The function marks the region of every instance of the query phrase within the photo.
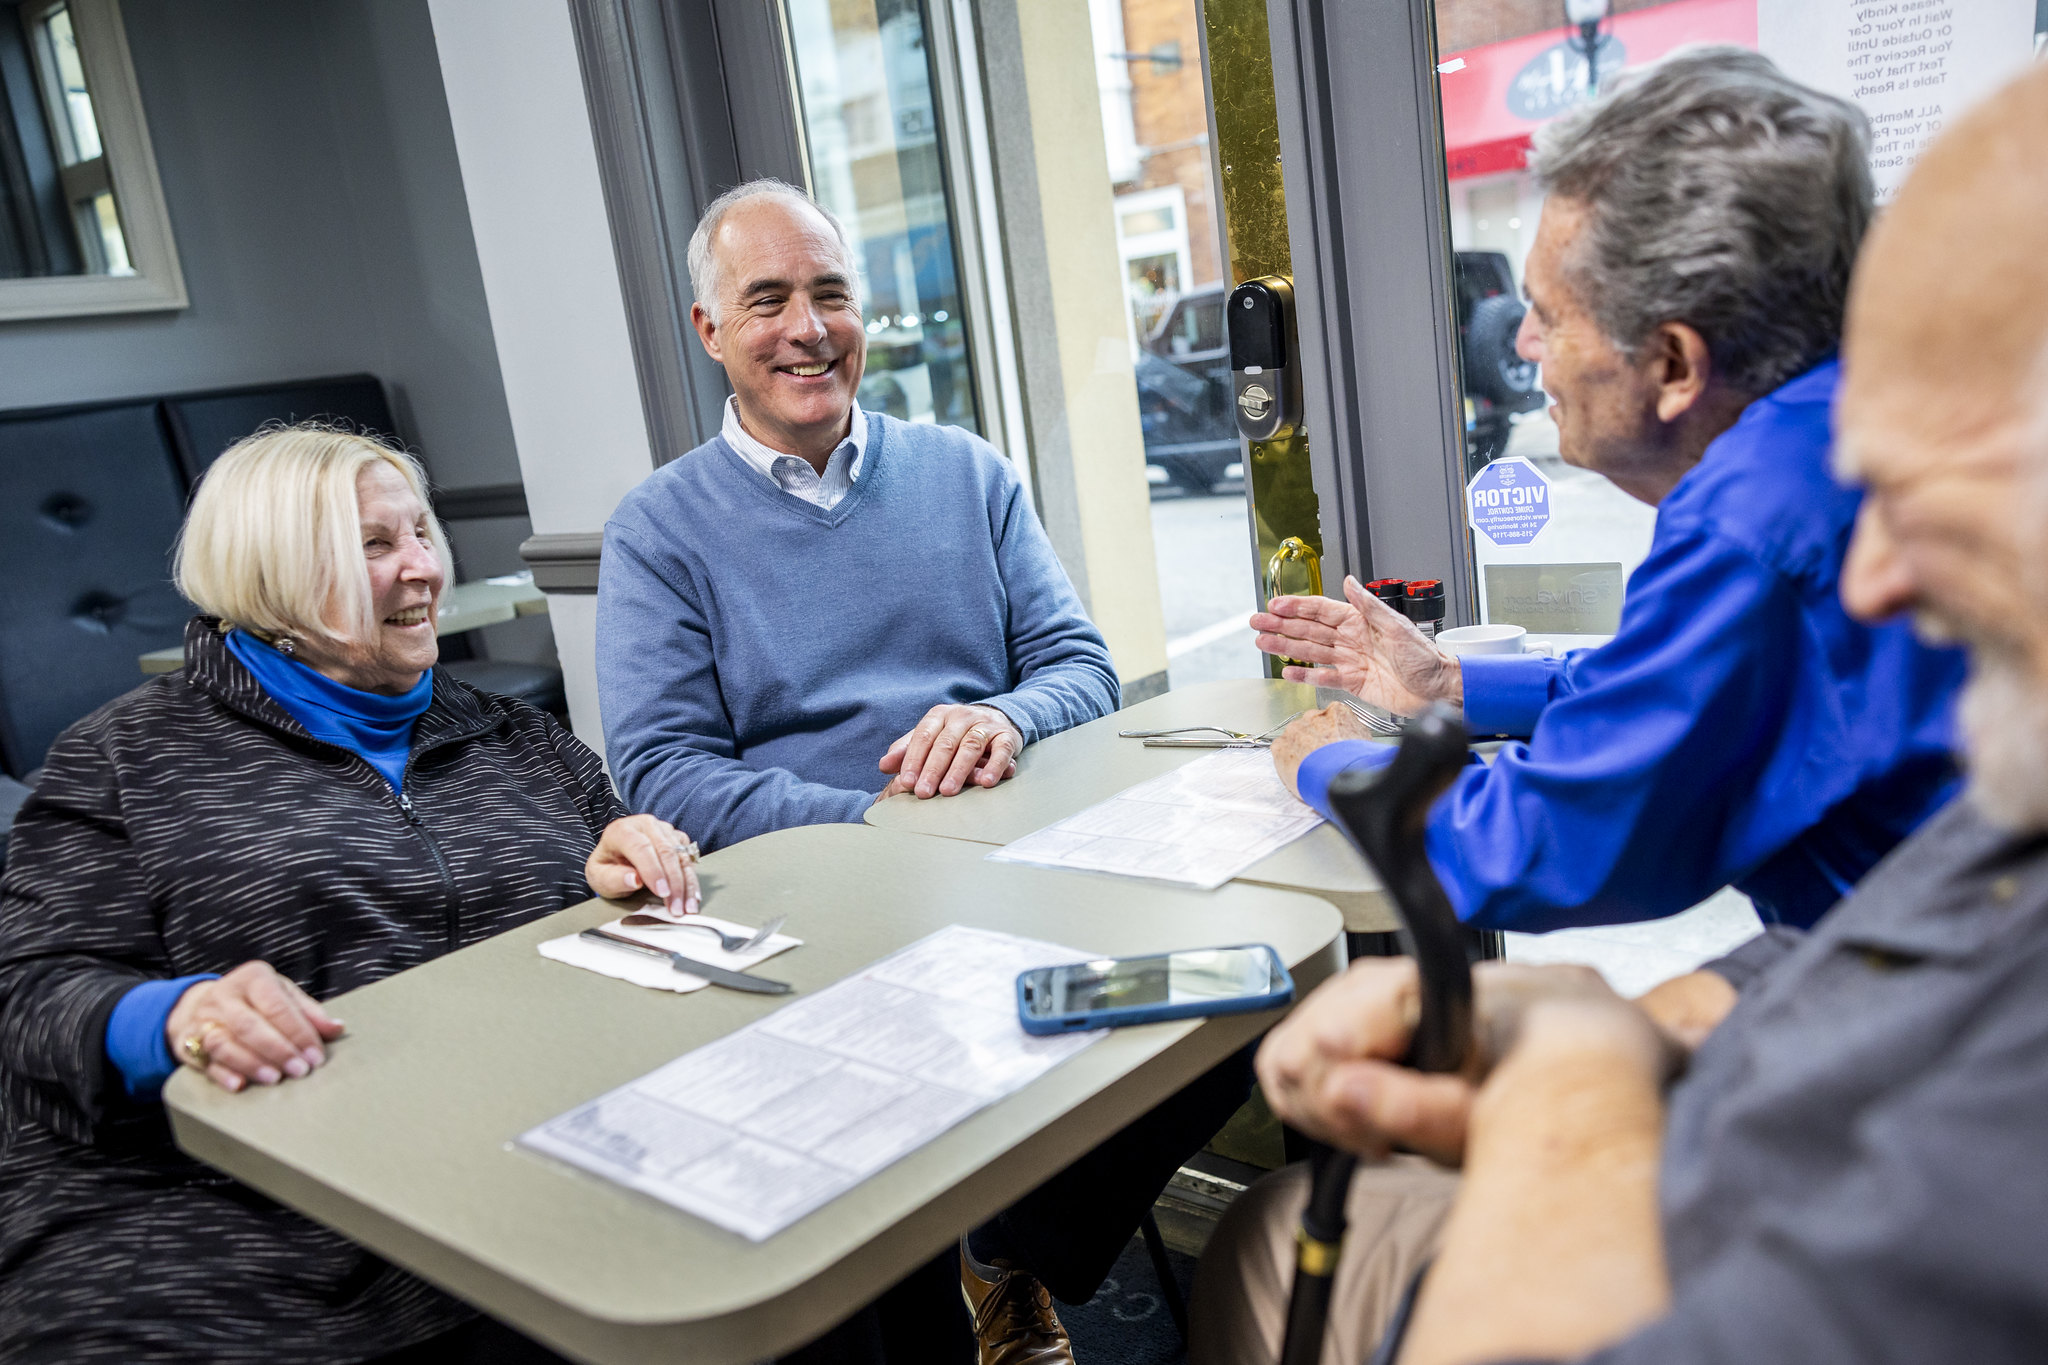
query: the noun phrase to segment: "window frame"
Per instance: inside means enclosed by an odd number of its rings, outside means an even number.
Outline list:
[[[1447,627],[1477,622],[1477,587],[1464,508],[1462,393],[1433,0],[1394,0],[1366,6],[1343,0],[1268,0],[1306,423],[1325,546],[1325,590],[1337,593],[1344,573],[1444,581]]]
[[[65,0],[77,38],[102,146],[101,164],[113,196],[134,274],[45,276],[0,280],[0,323],[52,318],[176,310],[190,306],[125,32],[118,0]],[[92,161],[64,167],[68,214],[74,173]]]

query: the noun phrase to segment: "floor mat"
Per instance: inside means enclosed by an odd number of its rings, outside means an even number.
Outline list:
[[[1077,1365],[1178,1365],[1185,1360],[1185,1351],[1142,1241],[1134,1237],[1093,1299],[1081,1306],[1056,1305],[1072,1339]],[[1168,1250],[1185,1301],[1190,1289],[1196,1264],[1193,1258]]]

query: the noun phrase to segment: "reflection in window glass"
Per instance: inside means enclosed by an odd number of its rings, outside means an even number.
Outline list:
[[[1224,348],[1223,295],[1208,293],[1195,298],[1176,311],[1161,333],[1166,343],[1168,353],[1176,357],[1216,352]]]
[[[1126,263],[1127,285],[1133,306],[1134,320],[1140,334],[1149,335],[1154,331],[1165,309],[1182,290],[1178,254],[1162,253],[1129,259]]]
[[[1509,585],[1519,601],[1530,582],[1611,580],[1614,565],[1630,573],[1646,555],[1656,513],[1599,476],[1563,463],[1536,371],[1513,354],[1524,264],[1543,206],[1527,167],[1532,136],[1542,125],[1590,100],[1598,82],[1694,43],[1723,43],[1761,50],[1795,78],[1858,102],[1873,121],[1873,168],[1881,197],[1894,190],[1922,146],[1959,110],[2016,72],[2035,48],[2038,0],[1977,0],[1951,6],[1884,6],[1884,16],[1857,18],[1859,7],[1841,0],[1615,0],[1589,51],[1579,30],[1565,26],[1559,0],[1435,0],[1459,329],[1463,363],[1468,480],[1501,456],[1525,456],[1550,483],[1550,521],[1524,544],[1500,544],[1478,529],[1472,535],[1484,620],[1513,619],[1536,630],[1541,624],[1490,598],[1486,584]],[[1886,24],[1880,42],[1851,30],[1869,21]],[[1545,571],[1492,572],[1490,567],[1541,565]]]
[[[813,192],[845,223],[856,249],[870,350],[858,400],[865,407],[911,421],[934,421],[980,430],[969,366],[945,176],[934,107],[924,22],[918,0],[788,0],[787,8]]]

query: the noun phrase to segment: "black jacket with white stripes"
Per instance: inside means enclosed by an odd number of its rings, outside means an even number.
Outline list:
[[[361,756],[310,737],[229,653],[215,623],[201,617],[187,627],[185,669],[147,682],[72,726],[50,748],[40,782],[13,826],[0,904],[0,1359],[354,1362],[370,1359],[456,1326],[470,1310],[342,1239],[186,1157],[173,1146],[161,1104],[131,1102],[104,1052],[105,1025],[116,1001],[137,983],[265,961],[323,1000],[588,898],[582,866],[606,824],[624,813],[595,755],[544,713],[435,674],[431,704],[415,725],[402,799]]]

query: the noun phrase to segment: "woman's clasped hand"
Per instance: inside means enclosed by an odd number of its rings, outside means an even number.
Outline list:
[[[325,1044],[342,1035],[345,1026],[327,1013],[317,1001],[266,963],[252,960],[217,978],[196,983],[180,995],[165,1026],[166,1041],[176,1061],[197,1068],[226,1090],[238,1091],[251,1081],[269,1086],[289,1077],[302,1077],[325,1061]]]

